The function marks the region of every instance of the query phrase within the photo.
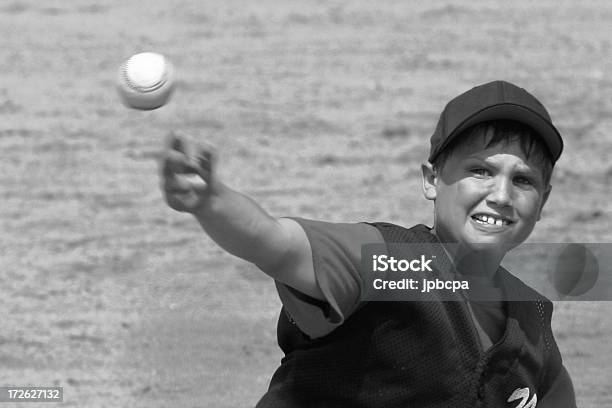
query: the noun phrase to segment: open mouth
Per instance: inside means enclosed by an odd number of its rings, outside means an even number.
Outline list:
[[[510,225],[514,223],[512,220],[499,216],[494,216],[486,214],[476,214],[471,216],[471,217],[476,223],[484,225],[494,225],[499,227],[504,226]]]

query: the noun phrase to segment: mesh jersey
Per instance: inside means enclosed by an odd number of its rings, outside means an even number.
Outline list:
[[[506,406],[509,397],[517,390],[527,390],[528,394],[544,395],[561,369],[561,360],[550,329],[552,304],[502,269],[504,290],[526,292],[535,300],[531,302],[511,302],[508,306],[508,316],[501,340],[484,353],[468,308],[464,302],[371,302],[359,308],[338,327],[323,337],[311,339],[290,322],[283,312],[279,320],[279,339],[286,354],[272,380],[268,391],[257,407],[445,407]],[[375,224],[387,242],[434,243],[436,239],[423,225],[408,230],[389,224]]]
[[[364,223],[333,223],[293,218],[304,229],[311,245],[314,269],[318,285],[325,297],[326,302],[321,302],[306,296],[279,282],[276,283],[285,310],[300,329],[312,338],[320,337],[330,332],[344,322],[345,318],[351,314],[359,304],[360,292],[360,278],[358,269],[361,268],[361,250],[363,244],[385,244],[384,238],[375,226]],[[488,348],[502,336],[505,325],[505,305],[500,301],[479,302],[472,300],[468,305],[484,349]],[[501,291],[493,278],[470,276],[471,282],[479,284],[481,290],[485,288],[496,298],[501,298]]]

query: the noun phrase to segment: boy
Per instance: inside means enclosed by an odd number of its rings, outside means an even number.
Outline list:
[[[174,135],[163,164],[163,183],[167,202],[173,209],[193,214],[206,232],[225,250],[254,264],[275,280],[283,306],[278,325],[278,342],[286,355],[272,379],[269,389],[257,406],[261,408],[276,407],[575,407],[572,383],[562,363],[550,326],[552,304],[523,284],[499,266],[506,252],[525,240],[531,232],[550,193],[550,174],[563,149],[562,140],[544,107],[527,91],[507,82],[495,81],[472,89],[447,103],[432,137],[429,159],[422,166],[424,196],[434,203],[434,228],[418,225],[410,229],[384,223],[335,224],[301,219],[273,218],[249,198],[228,188],[216,178],[211,153],[203,150],[197,159],[187,157],[183,141]],[[439,244],[443,249],[437,264],[450,266],[454,274],[472,277],[492,292],[534,301],[484,302],[470,301],[362,302],[363,280],[359,272],[363,244]],[[196,183],[183,174],[196,173],[207,183]],[[393,245],[388,245],[390,254],[400,255]]]

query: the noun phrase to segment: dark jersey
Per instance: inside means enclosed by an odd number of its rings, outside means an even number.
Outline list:
[[[279,343],[286,354],[272,380],[268,391],[257,407],[433,407],[516,406],[535,407],[538,399],[547,394],[562,371],[561,360],[550,327],[552,304],[504,270],[500,270],[505,290],[522,292],[532,298],[534,302],[510,302],[507,306],[508,315],[504,323],[501,338],[491,347],[484,347],[469,307],[465,302],[371,302],[350,308],[350,315],[336,328],[324,336],[315,338],[307,335],[283,312],[279,320]],[[386,242],[427,243],[438,242],[425,226],[418,226],[409,230],[389,224],[374,224]],[[332,314],[328,303],[311,300],[312,305],[328,315]],[[570,408],[574,401],[566,401]]]

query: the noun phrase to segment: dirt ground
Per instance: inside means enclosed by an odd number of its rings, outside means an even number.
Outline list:
[[[63,385],[65,407],[251,407],[259,400],[281,356],[275,332],[279,304],[272,282],[253,267],[220,251],[191,218],[166,208],[158,186],[158,160],[167,132],[177,128],[216,145],[220,152],[219,171],[225,182],[253,197],[272,214],[338,221],[388,221],[402,224],[431,223],[431,207],[419,191],[419,167],[439,113],[450,97],[492,79],[507,79],[530,90],[544,101],[565,138],[566,149],[553,178],[553,193],[530,242],[612,242],[611,214],[612,68],[612,3],[601,1],[475,1],[469,2],[413,1],[166,1],[8,0],[0,3],[0,196],[0,314],[0,385]],[[612,406],[611,302],[557,302],[553,328],[565,362],[573,379],[580,408]],[[114,86],[117,67],[126,57],[144,50],[160,51],[171,59],[177,70],[177,90],[170,104],[154,112],[130,111],[120,104]]]

